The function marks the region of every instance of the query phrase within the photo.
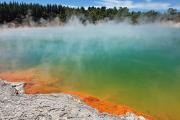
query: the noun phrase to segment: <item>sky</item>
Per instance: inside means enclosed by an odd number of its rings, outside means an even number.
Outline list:
[[[149,9],[158,10],[165,10],[171,7],[180,10],[180,0],[0,0],[0,2],[4,2],[4,1],[8,2],[12,1],[21,2],[32,3],[49,4],[49,3],[54,4],[60,4],[74,7],[78,7],[82,6],[86,7],[91,6],[95,6],[99,7],[101,6],[105,6],[109,8],[116,7],[127,7],[131,9],[142,10],[151,10]]]

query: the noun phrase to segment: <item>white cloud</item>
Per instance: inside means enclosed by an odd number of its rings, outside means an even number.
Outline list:
[[[147,2],[152,2],[152,0],[144,0]]]
[[[171,7],[179,9],[180,7],[176,6],[172,6],[170,3],[164,2],[154,2],[151,0],[146,0],[143,2],[134,2],[131,0],[102,0],[95,2],[100,6],[105,6],[110,8],[113,7],[127,7],[131,9],[167,9]]]

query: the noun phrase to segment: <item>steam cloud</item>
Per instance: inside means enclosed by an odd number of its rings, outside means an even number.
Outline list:
[[[180,28],[174,28],[171,24],[167,25],[163,25],[158,23],[151,24],[135,25],[131,25],[128,23],[116,23],[113,21],[107,23],[92,24],[82,25],[77,18],[73,18],[67,23],[63,26],[59,26],[39,27],[38,28],[34,27],[22,27],[13,29],[11,28],[1,28],[0,39],[0,57],[1,57],[0,61],[17,62],[20,66],[23,61],[33,58],[34,53],[37,57],[34,61],[37,65],[45,61],[52,61],[51,57],[54,57],[54,59],[65,60],[70,59],[80,61],[80,57],[81,59],[84,54],[94,54],[99,51],[103,50],[110,54],[112,50],[117,50],[122,53],[124,50],[131,49],[139,50],[146,49],[155,49],[159,47],[166,47],[175,44],[179,38],[178,32]],[[44,45],[48,43],[48,45]],[[14,63],[8,64],[10,65]],[[33,59],[32,62],[33,65]]]

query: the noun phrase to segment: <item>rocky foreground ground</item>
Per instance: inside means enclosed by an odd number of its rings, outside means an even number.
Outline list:
[[[132,113],[128,113],[124,115],[118,116],[112,115],[105,113],[100,113],[96,110],[87,105],[79,99],[76,97],[71,95],[65,94],[42,94],[28,95],[23,93],[23,88],[24,84],[22,83],[10,83],[0,80],[0,120],[145,120],[145,118],[141,116],[136,116],[136,115]]]

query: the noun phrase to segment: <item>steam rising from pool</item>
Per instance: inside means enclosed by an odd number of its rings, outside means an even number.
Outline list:
[[[126,104],[142,111],[148,112],[151,114],[164,120],[169,119],[180,119],[179,101],[180,99],[180,95],[178,94],[180,81],[180,28],[178,28],[156,24],[137,25],[106,23],[107,24],[101,23],[102,24],[92,25],[90,24],[85,26],[78,24],[68,24],[62,27],[21,28],[11,29],[8,28],[0,30],[0,72],[23,70],[23,71],[35,68],[40,70],[42,75],[46,75],[58,80],[56,84],[61,87],[66,86],[67,90],[77,91],[81,91],[92,94],[101,98],[106,98],[110,101]]]

